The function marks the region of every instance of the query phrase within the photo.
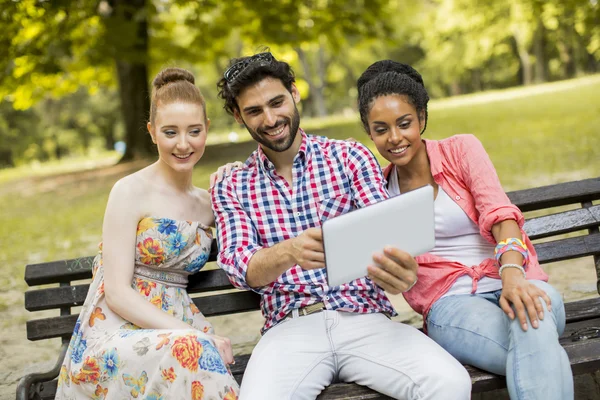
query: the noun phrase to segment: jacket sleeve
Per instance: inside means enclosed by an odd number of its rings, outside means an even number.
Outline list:
[[[512,204],[501,185],[495,169],[488,155],[480,141],[473,135],[458,135],[459,145],[459,160],[462,171],[463,179],[473,197],[478,214],[478,223],[482,236],[492,243],[496,242],[491,232],[493,225],[506,220],[515,220],[522,230],[524,218],[519,208]]]

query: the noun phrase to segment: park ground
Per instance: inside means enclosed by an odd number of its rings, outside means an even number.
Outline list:
[[[101,234],[102,216],[110,189],[116,180],[152,162],[143,161],[114,165],[116,154],[100,154],[84,158],[75,158],[57,163],[25,166],[9,170],[0,170],[0,368],[0,399],[14,399],[16,383],[23,374],[51,367],[56,358],[60,341],[33,343],[26,340],[25,325],[27,320],[40,317],[43,313],[31,314],[23,309],[23,294],[27,289],[23,277],[26,264],[91,255],[95,253]],[[482,141],[496,167],[504,187],[507,191],[599,176],[600,167],[600,74],[578,79],[523,88],[502,90],[433,101],[430,105],[428,127],[423,137],[437,139],[460,133],[473,133]],[[553,285],[561,291],[567,301],[595,296],[595,272],[590,258],[573,262],[545,265]],[[194,183],[201,187],[208,187],[208,175],[225,162],[244,159],[256,147],[241,130],[238,136],[241,142],[235,144],[225,143],[229,132],[215,133],[205,155],[196,168]],[[258,339],[262,318],[258,312],[211,318],[219,334],[230,337],[238,354],[249,351]],[[354,138],[368,145],[375,154],[375,149],[363,130],[356,114],[309,121],[301,124],[308,132],[339,139]],[[421,321],[400,296],[392,299],[400,314],[399,319],[419,327]]]

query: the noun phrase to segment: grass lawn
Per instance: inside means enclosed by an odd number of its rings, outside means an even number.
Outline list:
[[[507,90],[433,102],[430,107],[428,127],[424,137],[438,139],[457,133],[472,133],[480,138],[496,166],[505,189],[510,190],[596,176],[600,168],[600,75],[576,80],[527,88]],[[110,187],[123,173],[99,175],[92,179],[62,181],[52,176],[31,180],[30,187],[20,190],[10,190],[10,185],[20,182],[12,180],[0,188],[0,244],[0,313],[12,314],[22,306],[23,292],[26,288],[23,278],[24,264],[93,254],[100,239],[103,213]],[[211,145],[196,169],[194,181],[197,186],[207,187],[209,174],[225,162],[244,159],[256,147],[251,141],[235,144]],[[319,121],[306,121],[307,132],[342,139],[353,137],[367,144],[375,152],[374,148],[358,122],[358,117],[326,119],[319,128]],[[2,317],[2,324],[12,324],[11,318]]]

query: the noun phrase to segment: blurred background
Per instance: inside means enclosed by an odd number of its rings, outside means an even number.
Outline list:
[[[476,134],[491,155],[506,191],[598,176],[600,167],[600,12],[598,0],[421,0],[55,0],[0,0],[0,273],[0,398],[13,398],[15,383],[22,374],[53,364],[59,343],[27,343],[24,324],[31,316],[23,308],[23,273],[25,264],[92,255],[101,237],[102,217],[108,194],[115,181],[155,160],[155,151],[145,129],[149,107],[149,85],[154,75],[165,66],[178,66],[191,70],[207,101],[207,112],[212,122],[206,154],[197,166],[194,183],[207,188],[209,174],[223,163],[245,159],[255,147],[247,134],[224,111],[215,86],[231,58],[260,52],[266,47],[293,66],[301,94],[302,127],[309,132],[342,139],[352,137],[376,149],[362,130],[356,110],[356,78],[374,61],[388,58],[411,64],[422,74],[432,100],[426,137],[437,139],[464,132]],[[553,283],[570,299],[594,296],[595,274],[588,259],[590,267],[565,269],[563,264],[547,265]],[[257,339],[262,319],[258,312],[214,319],[220,334],[231,336],[238,351],[248,350]],[[397,298],[400,319],[419,326],[419,319]]]

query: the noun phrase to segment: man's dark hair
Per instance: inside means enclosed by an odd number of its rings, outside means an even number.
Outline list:
[[[358,96],[358,106],[362,123],[367,133],[369,133],[368,120],[368,114],[374,100],[379,97],[394,94],[406,96],[408,103],[415,107],[419,120],[424,116],[425,123],[421,134],[425,131],[428,117],[427,106],[429,100],[429,96],[424,86],[423,80],[421,76],[414,68],[409,65],[400,63],[390,60],[383,60],[376,62],[367,68],[360,77],[357,82]]]
[[[219,91],[219,97],[225,101],[224,108],[228,113],[233,115],[234,111],[239,109],[236,98],[244,89],[268,77],[279,79],[285,88],[291,93],[292,89],[292,85],[295,81],[295,76],[293,71],[289,65],[285,62],[276,60],[270,52],[265,52],[246,57],[235,58],[230,61],[229,68],[225,71],[224,76],[217,84]]]

